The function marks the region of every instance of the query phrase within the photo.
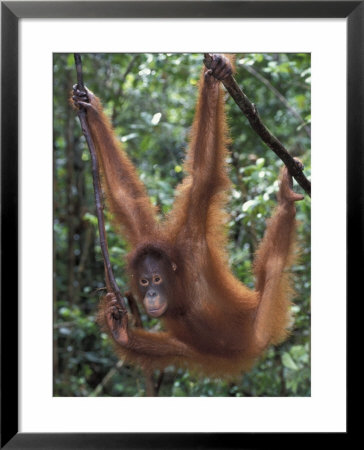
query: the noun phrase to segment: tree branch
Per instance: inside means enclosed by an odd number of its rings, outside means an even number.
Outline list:
[[[119,360],[114,367],[110,369],[108,373],[104,376],[102,380],[96,387],[89,395],[89,397],[98,397],[109,383],[116,373],[120,370],[124,363],[124,360]]]
[[[92,171],[95,201],[101,249],[104,261],[106,282],[108,292],[114,293],[120,306],[122,316],[127,320],[127,311],[124,299],[123,298],[117,285],[113,272],[109,256],[108,250],[106,233],[104,221],[100,179],[99,172],[99,168],[95,146],[90,133],[87,121],[87,111],[83,108],[78,109],[78,115],[81,125],[82,130],[84,135],[90,152],[92,164]],[[76,67],[78,84],[78,90],[85,91],[83,80],[82,65],[80,54],[75,53],[74,55]]]
[[[289,172],[309,196],[311,196],[311,184],[304,174],[301,166],[289,153],[279,140],[269,131],[260,118],[256,107],[248,98],[240,88],[232,75],[225,78],[222,82],[227,90],[246,117],[254,131],[255,131],[271,150],[273,150],[276,154],[284,163],[287,167]],[[211,67],[212,57],[210,53],[204,53],[204,64],[208,69]]]

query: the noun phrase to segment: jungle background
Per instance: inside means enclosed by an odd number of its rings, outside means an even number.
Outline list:
[[[77,82],[73,54],[54,54],[54,132],[53,136],[54,166],[54,330],[53,353],[54,396],[144,396],[146,392],[146,377],[142,371],[118,360],[113,353],[110,341],[100,330],[95,320],[99,300],[104,292],[104,269],[97,231],[90,157],[76,113],[69,101],[72,86]],[[203,54],[84,54],[82,58],[85,84],[100,98],[126,151],[136,166],[154,204],[158,205],[161,214],[167,213],[173,204],[174,189],[183,177],[182,165],[194,112],[198,82],[203,60]],[[290,338],[279,346],[270,348],[250,372],[233,381],[199,378],[185,370],[168,367],[161,376],[157,373],[159,396],[310,396],[310,198],[306,195],[304,200],[297,204],[298,234],[300,256],[292,271],[296,295],[292,309],[295,319]],[[229,164],[232,187],[228,209],[231,219],[228,225],[230,263],[236,276],[250,287],[255,286],[251,271],[254,253],[276,203],[277,179],[282,162],[257,136],[231,97],[227,93],[227,114],[231,137]],[[255,104],[264,123],[291,153],[304,163],[306,176],[310,177],[310,54],[240,54],[236,58],[237,71],[235,78],[250,100]],[[111,261],[120,290],[128,290],[128,281],[125,275],[125,256],[128,250],[126,242],[116,233],[106,209],[106,226]],[[144,328],[158,329],[158,320],[148,318],[140,307]]]

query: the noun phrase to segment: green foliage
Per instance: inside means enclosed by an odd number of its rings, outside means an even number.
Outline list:
[[[127,365],[118,366],[109,340],[96,323],[97,304],[104,287],[104,268],[98,238],[89,154],[75,113],[69,103],[69,96],[76,78],[73,54],[54,54],[54,210],[55,276],[54,327],[54,395],[59,396],[145,396],[145,379],[141,370]],[[163,214],[169,211],[173,202],[174,188],[183,178],[183,159],[188,143],[189,128],[192,122],[197,91],[196,87],[202,64],[202,54],[92,54],[83,56],[84,79],[88,87],[100,97],[113,122],[115,130],[131,159],[135,163],[153,201]],[[291,337],[279,346],[270,348],[251,371],[238,379],[230,382],[196,377],[187,371],[170,368],[165,370],[159,396],[310,396],[310,200],[306,197],[297,207],[300,256],[292,271],[296,295],[292,309],[295,318]],[[233,184],[228,207],[231,219],[228,225],[230,262],[237,277],[253,288],[254,282],[251,271],[253,257],[276,202],[275,198],[278,187],[277,177],[282,164],[253,131],[231,98],[227,98],[227,115],[232,141],[229,160],[230,176]],[[305,165],[305,174],[310,177],[310,54],[245,54],[237,56],[237,81],[257,108],[262,119],[271,131],[293,155],[299,157]],[[107,212],[107,232],[111,261],[121,290],[128,290],[128,281],[125,275],[125,258],[128,248]],[[142,315],[146,327],[158,327],[158,320],[151,320]]]

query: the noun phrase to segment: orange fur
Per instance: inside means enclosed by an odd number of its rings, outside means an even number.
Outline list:
[[[254,268],[257,280],[256,290],[251,290],[234,277],[227,264],[225,222],[226,192],[230,185],[226,170],[227,145],[228,141],[222,86],[213,76],[205,76],[203,70],[199,87],[199,94],[185,166],[186,179],[178,188],[173,210],[161,224],[157,222],[155,211],[150,202],[132,164],[115,138],[109,121],[103,112],[100,101],[90,93],[90,105],[87,109],[89,126],[96,145],[109,205],[134,250],[129,257],[132,292],[139,298],[138,285],[133,273],[139,257],[142,253],[156,252],[178,266],[173,277],[168,310],[161,318],[167,332],[154,332],[128,328],[128,344],[120,342],[111,331],[107,321],[108,303],[105,299],[100,303],[99,320],[105,331],[114,339],[117,353],[131,362],[146,368],[162,368],[170,364],[187,367],[200,373],[219,376],[232,376],[249,369],[256,359],[269,344],[278,342],[286,337],[291,293],[288,276],[283,272],[292,259],[295,223],[295,200],[290,197],[289,177],[285,172],[281,182],[280,201],[256,256]]]

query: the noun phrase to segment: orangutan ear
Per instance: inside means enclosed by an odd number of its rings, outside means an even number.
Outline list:
[[[172,270],[175,271],[177,270],[177,266],[176,263],[172,262],[171,266],[172,264]]]

